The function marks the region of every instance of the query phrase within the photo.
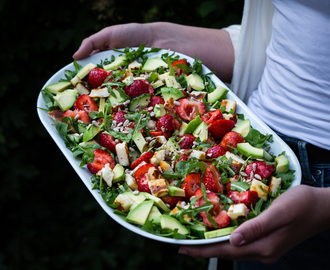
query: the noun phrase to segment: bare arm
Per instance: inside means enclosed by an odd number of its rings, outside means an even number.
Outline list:
[[[234,60],[234,51],[229,34],[224,30],[194,27],[164,22],[154,22],[156,23],[141,24],[133,23],[120,25],[110,26],[89,37],[84,39],[79,49],[72,57],[76,60],[83,59],[93,53],[114,48],[121,48],[138,46],[143,43],[147,46],[153,46],[182,53],[192,57],[196,55],[211,71],[216,71],[216,75],[222,80],[226,82],[231,82]]]
[[[244,223],[233,232],[229,242],[224,242],[206,246],[182,246],[179,252],[195,257],[205,257],[203,258],[217,257],[232,260],[255,260],[267,263],[271,263],[275,262],[285,253],[304,240],[330,227],[330,214],[328,210],[330,206],[330,188],[316,188],[300,185],[289,190],[277,198],[269,208],[259,216]]]

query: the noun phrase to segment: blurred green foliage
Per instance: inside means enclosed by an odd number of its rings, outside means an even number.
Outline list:
[[[1,27],[0,120],[0,205],[1,227],[0,269],[124,269],[143,269],[151,267],[162,269],[206,269],[208,260],[188,258],[177,253],[178,246],[158,242],[136,235],[114,222],[99,206],[68,163],[41,124],[36,113],[36,102],[39,92],[46,81],[58,70],[72,61],[72,55],[78,47],[82,39],[108,25],[120,23],[135,22],[169,21],[182,24],[218,28],[240,22],[243,5],[243,0],[212,1],[178,0],[173,4],[163,0],[153,1],[134,1],[131,5],[126,1],[102,0],[80,0],[43,2],[34,0],[11,1],[0,0]],[[230,262],[222,261],[223,269],[230,266]]]

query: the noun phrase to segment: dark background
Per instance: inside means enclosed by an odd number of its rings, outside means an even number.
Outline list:
[[[73,0],[44,1],[26,0],[16,1],[0,0],[1,29],[0,116],[0,220],[1,225],[0,242],[0,269],[124,269],[191,269],[207,269],[208,260],[191,258],[177,254],[178,246],[153,241],[132,233],[115,222],[101,209],[52,140],[38,119],[36,105],[38,94],[45,82],[59,69],[72,62],[72,55],[77,49],[82,39],[108,25],[129,22],[169,21],[181,24],[219,28],[240,22],[244,0],[211,1],[177,0],[172,3],[167,0],[149,1]],[[222,269],[230,269],[231,263],[227,261],[221,261]]]

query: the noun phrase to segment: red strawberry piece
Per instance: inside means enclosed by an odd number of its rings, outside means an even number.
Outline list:
[[[161,131],[150,131],[150,135],[157,137],[155,136],[161,136],[163,132]]]
[[[219,172],[215,167],[214,165],[211,165],[206,169],[205,174],[203,180],[206,190],[209,190],[218,193],[223,193],[224,189],[224,187],[221,181],[221,176]]]
[[[95,174],[103,168],[104,168],[107,163],[109,163],[110,168],[112,169],[114,168],[116,164],[112,157],[109,153],[104,150],[100,149],[93,150],[94,158],[93,162],[87,164],[87,167],[89,171],[93,174]]]
[[[208,112],[204,114],[201,118],[201,120],[207,124],[208,125],[209,125],[215,121],[221,119],[223,119],[223,117],[222,113],[220,109],[216,109],[218,110]]]
[[[191,149],[186,149],[183,154],[179,157],[175,163],[175,167],[176,165],[179,161],[185,161],[189,158],[189,154],[184,154],[190,150]]]
[[[252,191],[248,190],[250,191],[240,191],[242,192],[234,191],[229,191],[227,195],[234,203],[235,204],[243,203],[250,209],[251,209],[251,205],[254,207],[258,200],[258,194],[256,191]]]
[[[254,175],[256,174],[260,176],[261,176],[262,179],[266,179],[266,178],[270,177],[274,169],[274,166],[272,165],[267,165],[267,163],[263,161],[258,161],[250,163],[246,166],[245,171],[246,175],[250,175],[252,171]]]
[[[153,96],[154,94],[154,89],[151,84],[148,84],[148,90],[150,95]]]
[[[152,158],[153,154],[151,151],[147,151],[149,152],[144,152],[140,157],[131,164],[130,168],[133,169],[138,166],[138,165],[144,161],[144,162],[149,163],[150,163],[150,159]]]
[[[180,117],[184,120],[189,121],[193,120],[196,116],[196,108],[198,108],[199,114],[202,115],[205,113],[206,107],[204,103],[200,101],[193,100],[188,98],[179,99],[180,105],[176,105],[176,110]]]
[[[184,65],[189,66],[189,64],[186,59],[180,59],[176,61],[175,61],[172,63],[172,67],[176,69],[176,72],[175,72],[177,76],[183,75],[181,74],[184,73],[182,68],[181,68],[178,66],[176,65]],[[185,72],[186,75],[190,74],[186,72]]]
[[[111,151],[111,152],[115,154],[116,152],[115,147],[117,143],[116,142],[114,137],[109,134],[105,132],[102,132],[100,135],[99,142],[101,146],[106,148]],[[120,143],[123,141],[118,140],[118,143]]]
[[[138,80],[134,80],[134,81],[131,85],[127,86],[123,86],[125,87],[123,88],[126,94],[131,98],[133,98],[139,96],[143,94],[148,94],[149,92],[149,84],[146,80],[140,79]]]
[[[222,209],[219,198],[217,194],[209,190],[206,190],[207,199],[213,204],[213,208],[209,212],[215,215],[219,213]],[[202,189],[200,188],[198,189],[197,189],[195,193],[195,197],[200,197],[200,199],[198,201],[198,206],[202,206],[205,202],[203,195]]]
[[[170,115],[163,115],[157,122],[157,129],[158,131],[162,131],[165,137],[166,138],[168,139],[172,134],[175,129],[175,122],[174,118]]]
[[[102,85],[108,76],[113,74],[108,72],[103,69],[99,68],[95,68],[91,70],[88,76],[88,81],[89,85],[93,88],[97,88]]]
[[[205,153],[207,159],[212,159],[216,158],[220,156],[223,156],[226,152],[224,148],[219,144],[217,145],[215,145],[209,148]]]
[[[180,141],[179,145],[181,148],[182,149],[188,149],[192,147],[194,140],[195,142],[196,137],[190,134],[187,134],[180,136]],[[182,138],[182,142],[181,140]]]
[[[118,111],[118,113],[117,111],[113,117],[113,120],[115,120],[117,124],[122,123],[124,123],[127,119],[126,120],[125,115],[128,114],[124,111]]]
[[[75,108],[73,109],[84,110],[89,113],[92,111],[98,111],[99,109],[99,108],[96,102],[88,95],[87,94],[83,94],[77,99],[73,107]]]
[[[155,165],[151,164],[145,164],[141,166],[135,171],[134,176],[134,177],[137,182],[144,176],[148,173],[149,169],[152,167],[156,168],[158,171],[158,169]]]
[[[221,119],[215,121],[209,126],[208,130],[209,132],[213,137],[213,138],[219,141],[221,141],[225,134],[232,130],[235,126],[235,122],[231,120]]]
[[[191,173],[186,176],[181,186],[181,188],[185,190],[185,197],[187,201],[189,201],[191,197],[195,195],[195,191],[199,188],[201,187],[202,180],[201,175],[200,173]]]
[[[207,191],[207,197],[209,201],[213,204],[213,207],[209,212],[216,223],[218,229],[225,227],[229,224],[231,220],[226,211],[222,210],[222,205],[220,204],[219,197],[213,192]],[[212,224],[208,219],[206,211],[201,211],[200,214],[202,218],[204,224],[211,228],[215,228]],[[198,189],[195,194],[196,197],[199,197],[203,195],[201,189]],[[202,196],[199,200],[199,206],[203,205],[206,202]]]
[[[62,120],[63,122],[63,118],[66,117],[74,118],[81,121],[85,124],[89,124],[90,122],[90,118],[87,112],[83,110],[79,110],[77,109],[73,111],[72,110],[68,110],[65,112],[64,112]]]
[[[166,195],[160,198],[164,203],[168,205],[170,209],[176,208],[174,207],[176,206],[178,202],[182,200],[182,197]]]
[[[231,147],[237,148],[237,144],[239,143],[243,143],[244,142],[244,138],[238,133],[234,131],[231,131],[226,134],[225,135],[222,139],[220,143],[220,144],[225,150],[226,151],[231,151]]]
[[[165,102],[163,98],[159,96],[152,96],[149,103],[148,107],[155,107],[155,105],[160,104],[165,104]]]
[[[151,193],[148,183],[149,182],[146,176],[145,175],[137,181],[138,187],[138,191],[142,192],[146,192],[151,194]]]

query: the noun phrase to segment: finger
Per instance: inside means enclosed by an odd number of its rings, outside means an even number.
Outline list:
[[[246,244],[254,241],[266,235],[280,227],[285,225],[289,222],[289,218],[286,215],[285,207],[281,204],[276,204],[278,205],[273,205],[266,210],[258,216],[241,224],[238,228],[233,231],[230,237],[230,243],[236,246]]]

